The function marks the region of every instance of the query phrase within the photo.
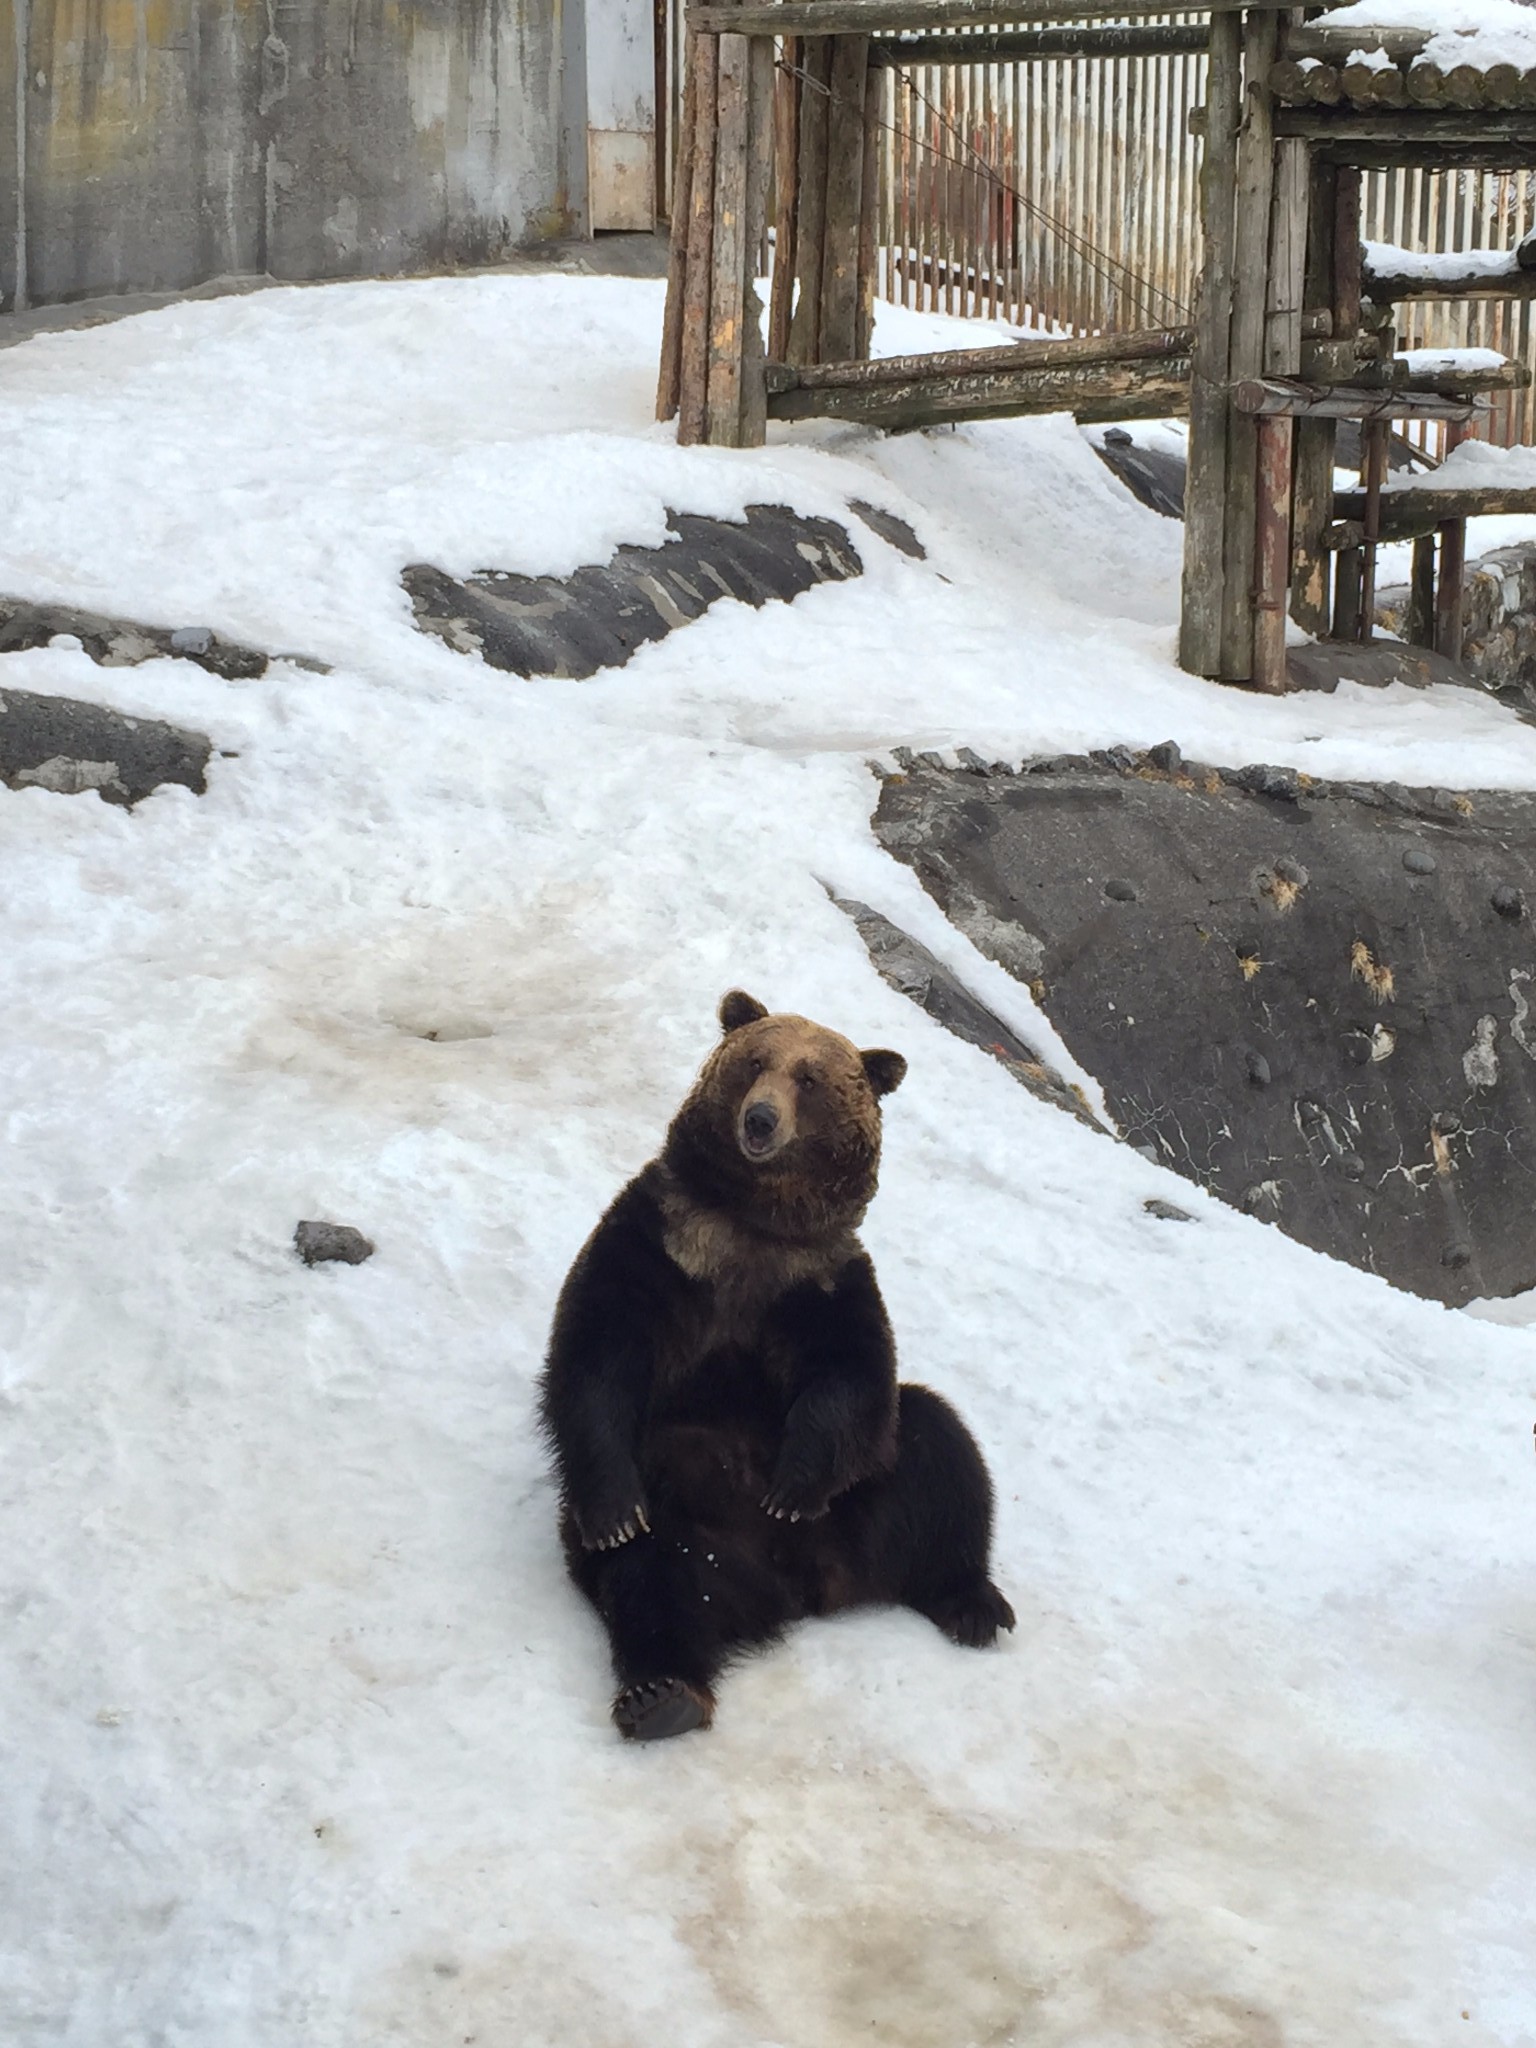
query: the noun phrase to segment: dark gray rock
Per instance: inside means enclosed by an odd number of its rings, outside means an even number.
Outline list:
[[[1289,803],[1295,803],[1299,800],[1300,788],[1298,775],[1294,769],[1263,764],[1252,764],[1238,769],[1233,778],[1236,786],[1253,794]]]
[[[1192,1214],[1159,1198],[1149,1198],[1143,1202],[1144,1211],[1157,1219],[1180,1222],[1192,1222],[1196,1220]]]
[[[410,566],[402,576],[420,630],[438,635],[458,652],[480,655],[488,665],[522,676],[579,679],[625,664],[638,648],[697,618],[720,598],[734,598],[758,608],[770,600],[787,601],[820,583],[857,578],[863,566],[846,530],[832,521],[804,516],[782,506],[753,505],[740,522],[669,512],[672,539],[655,548],[621,546],[608,564],[580,568],[567,578],[523,576],[487,569],[461,582],[429,565]]]
[[[1180,747],[1172,741],[1165,741],[1148,749],[1146,757],[1150,765],[1169,775],[1178,775],[1183,765],[1183,759]]]
[[[299,1221],[294,1233],[295,1247],[306,1265],[312,1266],[323,1262],[341,1262],[354,1265],[361,1264],[374,1254],[375,1245],[354,1227],[314,1220]]]
[[[1436,872],[1438,864],[1434,856],[1425,849],[1417,848],[1409,848],[1402,856],[1403,867],[1410,874],[1422,877],[1432,876]]]
[[[975,996],[927,949],[881,914],[858,900],[833,897],[833,901],[853,920],[881,977],[961,1039],[988,1052],[1033,1094],[1100,1132],[1104,1127],[1089,1110],[1080,1093]]]
[[[211,746],[206,736],[154,720],[135,718],[87,701],[0,689],[0,781],[11,788],[40,787],[59,794],[97,793],[103,800],[129,808],[164,784],[175,783],[203,795]]]
[[[167,628],[114,618],[75,608],[0,596],[0,654],[46,646],[57,637],[75,638],[94,662],[107,667],[137,665],[154,658],[173,656],[194,661],[197,665],[228,680],[250,679],[264,674],[273,656],[220,638],[206,628]],[[303,665],[318,668],[324,665],[310,662]]]
[[[927,560],[927,551],[908,522],[892,512],[859,499],[849,500],[849,509],[879,537],[911,559]]]
[[[1523,924],[1511,914],[1536,885],[1536,793],[1483,791],[1459,801],[1442,789],[1308,783],[1301,803],[1274,802],[1229,778],[1137,776],[1055,760],[1050,773],[985,779],[925,767],[883,785],[875,831],[955,921],[1032,988],[1062,1038],[1103,1087],[1110,1116],[1134,1145],[1229,1202],[1398,1285],[1450,1303],[1523,1291],[1536,1283],[1536,1213],[1521,1193],[1536,1177],[1536,1000]],[[1134,878],[1139,906],[1132,915],[1104,894],[1105,876]],[[1432,888],[1402,860],[1415,847],[1436,861]],[[1441,1263],[1447,1243],[1469,1248],[1464,1267]]]

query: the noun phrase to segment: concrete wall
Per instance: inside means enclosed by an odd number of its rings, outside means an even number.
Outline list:
[[[0,291],[6,311],[119,291],[179,289],[221,275],[264,274],[296,280],[369,275],[493,262],[516,245],[581,228],[586,222],[586,62],[579,0],[85,0],[0,0],[0,112]]]

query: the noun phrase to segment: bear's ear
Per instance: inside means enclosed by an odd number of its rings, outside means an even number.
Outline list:
[[[894,1091],[907,1074],[907,1061],[900,1053],[885,1049],[865,1050],[860,1055],[865,1074],[876,1098],[882,1097]]]
[[[722,998],[718,1011],[719,1021],[727,1034],[765,1017],[769,1014],[765,1006],[745,992],[738,989],[729,992]]]

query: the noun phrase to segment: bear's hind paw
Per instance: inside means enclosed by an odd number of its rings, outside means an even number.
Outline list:
[[[1005,1596],[988,1580],[979,1585],[922,1610],[946,1636],[962,1647],[987,1648],[994,1644],[1000,1630],[1012,1631],[1016,1624],[1015,1613]]]
[[[707,1689],[690,1685],[680,1679],[666,1678],[632,1685],[620,1693],[613,1706],[613,1718],[623,1737],[641,1741],[664,1739],[712,1725],[715,1699]]]

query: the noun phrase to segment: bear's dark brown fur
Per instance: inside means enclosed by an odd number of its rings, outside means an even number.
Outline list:
[[[624,1734],[650,1740],[711,1722],[716,1678],[733,1655],[773,1639],[794,1619],[873,1601],[910,1604],[961,1644],[986,1645],[1015,1618],[988,1576],[993,1494],[979,1450],[953,1409],[925,1387],[897,1385],[894,1343],[871,1263],[855,1234],[878,1182],[882,1097],[900,1084],[906,1063],[893,1051],[861,1052],[838,1034],[732,991],[719,1007],[724,1034],[671,1125],[661,1154],[613,1201],[562,1287],[541,1388],[541,1413],[561,1483],[561,1532],[571,1575],[605,1620],[620,1688],[613,1715]]]

